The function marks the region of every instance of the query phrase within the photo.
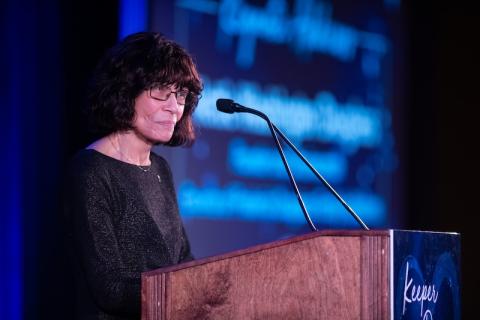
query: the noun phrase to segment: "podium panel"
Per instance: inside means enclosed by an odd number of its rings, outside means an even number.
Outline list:
[[[419,264],[414,262],[408,248],[412,238],[418,236],[418,232],[386,230],[370,231],[349,231],[327,230],[312,233],[225,254],[148,272],[142,274],[142,319],[393,319],[424,319],[412,316],[434,314],[437,304],[429,305],[428,296],[423,302],[415,300],[417,291],[430,288],[431,297],[433,286],[427,284],[427,278],[417,277]],[[446,278],[443,273],[437,276],[436,300],[438,304],[442,284]],[[397,298],[404,298],[404,291],[410,294],[405,307]],[[451,246],[459,241],[459,235],[449,234],[457,238],[444,244]],[[426,308],[418,312],[418,306]],[[435,233],[433,237],[446,234]]]
[[[445,320],[450,319],[461,320],[460,281],[460,235],[456,233],[427,232],[413,231],[391,230],[392,263],[392,282],[391,287],[392,295],[391,306],[393,319]]]

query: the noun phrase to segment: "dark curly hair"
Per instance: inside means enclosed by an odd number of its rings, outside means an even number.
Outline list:
[[[105,135],[115,132],[133,129],[135,99],[144,91],[160,86],[176,85],[181,88],[187,88],[190,93],[187,98],[183,115],[176,125],[172,138],[165,145],[171,146],[190,145],[195,140],[195,135],[192,120],[192,115],[197,105],[202,89],[202,84],[191,56],[178,44],[165,38],[162,34],[151,32],[139,32],[129,36],[108,51],[96,68],[90,84],[87,99],[92,129],[98,134]]]

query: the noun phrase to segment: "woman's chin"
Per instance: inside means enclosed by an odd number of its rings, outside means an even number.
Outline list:
[[[170,141],[173,135],[173,130],[170,132],[164,132],[166,131],[158,132],[152,132],[144,133],[137,131],[137,136],[138,136],[143,140],[153,145],[165,144],[166,143]]]
[[[170,136],[164,136],[158,137],[160,136],[153,137],[149,139],[154,145],[164,144],[169,142],[171,140],[172,136],[173,135],[168,135]]]

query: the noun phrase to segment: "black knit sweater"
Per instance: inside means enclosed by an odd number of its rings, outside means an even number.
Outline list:
[[[137,166],[120,161],[93,150],[82,150],[74,158],[68,171],[66,182],[66,215],[68,219],[77,289],[76,306],[76,318],[81,319],[140,319],[141,291],[141,272],[187,261],[192,259],[188,240],[178,213],[178,207],[170,169],[165,160],[156,154],[151,154],[151,168],[146,172]]]

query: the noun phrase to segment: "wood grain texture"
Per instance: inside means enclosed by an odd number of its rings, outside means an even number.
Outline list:
[[[226,255],[196,261],[181,265],[142,274],[142,319],[388,319],[388,287],[384,288],[388,283],[388,232],[335,231],[327,231],[314,233],[234,252]]]
[[[389,298],[389,272],[390,262],[389,264],[390,251],[388,237],[370,236],[362,236],[362,277],[361,281],[362,285],[361,297],[362,319],[390,319]]]

